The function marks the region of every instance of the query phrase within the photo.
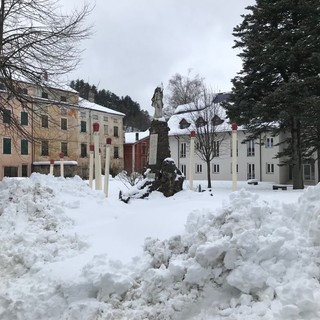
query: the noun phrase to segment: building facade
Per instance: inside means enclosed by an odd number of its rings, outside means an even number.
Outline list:
[[[135,172],[143,174],[146,169],[148,164],[149,142],[149,130],[143,132],[133,132],[125,133],[124,156],[124,170],[129,174]]]
[[[59,168],[58,161],[62,159],[67,164],[64,175],[69,176],[77,174],[84,178],[88,177],[89,156],[90,144],[93,144],[93,123],[99,123],[100,148],[103,168],[105,159],[106,139],[111,138],[112,145],[111,166],[110,171],[116,173],[123,169],[124,162],[123,157],[123,143],[124,139],[123,124],[124,114],[80,98],[78,92],[68,87],[47,84],[39,87],[19,82],[25,96],[23,100],[7,99],[7,108],[3,112],[0,124],[0,143],[1,157],[0,180],[5,176],[12,177],[27,177],[34,171],[48,174],[50,161],[55,159],[55,174],[59,174]],[[26,133],[26,138],[22,133],[12,129],[12,121],[17,121]],[[3,86],[0,95],[6,99],[7,93]]]
[[[277,154],[283,150],[283,144],[278,144],[285,139],[283,132],[277,136],[273,136],[267,133],[254,140],[248,140],[248,134],[244,128],[238,128],[237,133],[237,174],[238,180],[243,181],[254,179],[260,181],[271,182],[277,184],[292,184],[292,178],[290,166],[283,163],[283,159],[277,158]],[[185,175],[188,180],[191,169],[193,174],[193,179],[198,180],[207,180],[207,163],[200,158],[197,150],[194,154],[194,163],[190,169],[190,134],[193,130],[197,132],[197,126],[201,125],[204,119],[199,111],[194,111],[194,106],[186,105],[178,107],[173,115],[169,118],[168,125],[170,129],[169,136],[169,140],[171,155],[177,166]],[[215,115],[210,119],[215,127],[215,145],[214,156],[210,163],[211,180],[232,180],[232,131],[231,126],[222,107],[219,106],[220,102],[227,97],[222,93],[222,99],[218,99],[217,103],[220,111],[219,116]],[[312,159],[307,162],[303,163],[303,175],[305,184],[316,184],[318,175],[317,168],[317,161]],[[196,139],[196,149],[197,149],[197,136]]]

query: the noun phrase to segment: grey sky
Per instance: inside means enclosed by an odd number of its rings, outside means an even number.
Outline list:
[[[234,39],[232,34],[233,27],[241,22],[241,14],[245,13],[245,7],[256,2],[252,0],[164,0],[160,1],[150,0],[96,0],[94,9],[87,23],[94,23],[94,33],[90,39],[83,42],[84,52],[82,56],[82,61],[78,68],[70,75],[70,79],[82,79],[102,89],[109,90],[121,97],[127,95],[140,104],[141,108],[152,114],[151,100],[155,87],[162,83],[165,91],[169,80],[176,72],[186,76],[190,68],[193,75],[198,74],[205,79],[206,84],[216,91],[227,91],[231,89],[230,79],[241,69],[241,62],[237,56],[237,50],[232,49]],[[69,8],[78,6],[82,3],[77,0],[65,0],[61,2]]]

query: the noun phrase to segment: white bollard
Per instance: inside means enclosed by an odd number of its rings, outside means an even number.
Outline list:
[[[101,163],[99,160],[99,123],[95,123],[93,124],[94,138],[94,148],[95,174],[95,190],[101,190],[102,188],[100,181],[101,183]]]
[[[110,168],[109,170],[110,165],[110,161],[111,147],[111,138],[107,138],[106,151],[105,169],[104,189],[104,194],[105,192],[106,197],[108,197],[108,190],[109,180],[109,176]]]
[[[195,144],[195,131],[191,131],[190,138],[190,149],[189,166],[189,186],[190,190],[193,190],[193,185],[194,167],[194,162]]]
[[[51,159],[50,162],[50,169],[49,174],[52,175],[53,175],[54,171],[54,160]]]
[[[64,153],[62,152],[59,154],[60,158],[60,176],[63,177],[64,177],[64,163],[63,159],[64,157]]]
[[[238,124],[234,123],[232,125],[232,191],[236,191],[237,189],[237,125]]]
[[[90,144],[89,149],[90,147],[89,156],[89,186],[92,190],[93,186],[93,173],[94,157],[94,145]]]

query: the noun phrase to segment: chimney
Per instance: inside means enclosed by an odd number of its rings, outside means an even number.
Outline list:
[[[93,102],[94,104],[95,100],[95,95],[92,89],[89,89],[88,96],[88,101]]]

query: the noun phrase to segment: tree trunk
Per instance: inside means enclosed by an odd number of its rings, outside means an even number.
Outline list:
[[[208,188],[209,188],[213,187],[211,185],[211,180],[210,165],[210,160],[208,160],[206,161],[207,167],[207,176]]]
[[[292,173],[293,185],[293,189],[303,189],[304,187],[302,169],[302,162],[300,136],[300,122],[296,117],[292,117],[291,137],[292,139]]]

